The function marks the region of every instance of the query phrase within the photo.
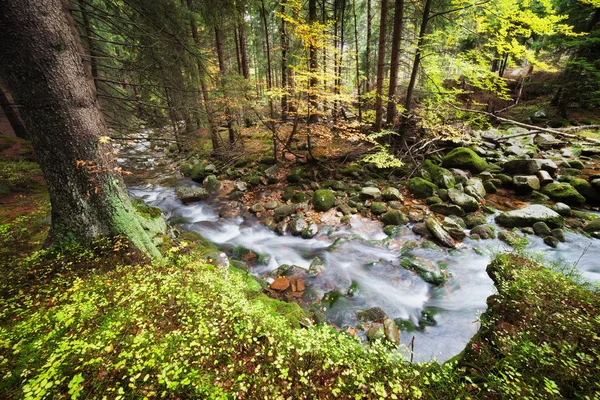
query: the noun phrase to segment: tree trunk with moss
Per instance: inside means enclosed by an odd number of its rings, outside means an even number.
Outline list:
[[[52,208],[51,238],[56,241],[72,240],[87,243],[99,237],[124,235],[138,248],[153,257],[161,257],[137,214],[126,191],[109,142],[105,139],[109,133],[96,98],[92,79],[82,62],[83,51],[73,21],[67,11],[68,4],[59,0],[5,0],[0,5],[0,54],[3,61],[0,65],[0,78],[21,108],[21,113],[48,186]]]

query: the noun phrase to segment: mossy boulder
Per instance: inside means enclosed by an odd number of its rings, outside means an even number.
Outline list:
[[[184,187],[180,187],[176,189],[176,194],[181,201],[185,204],[187,204],[207,199],[211,194],[204,188]]]
[[[306,193],[302,192],[295,192],[291,198],[292,203],[296,204],[300,203],[304,203],[308,201],[310,197]]]
[[[422,178],[418,177],[415,177],[410,180],[409,185],[409,190],[415,197],[420,198],[427,198],[433,196],[437,189],[436,185]]]
[[[203,181],[203,188],[208,192],[211,194],[215,194],[219,192],[221,185],[220,181],[218,180],[216,176],[211,174],[206,177]]]
[[[587,181],[583,179],[578,178],[572,180],[571,184],[580,194],[584,196],[587,202],[591,204],[596,204],[600,203],[600,192],[595,188]]]
[[[465,211],[459,206],[454,204],[442,203],[439,203],[430,205],[430,210],[436,213],[447,216],[452,215],[456,215],[461,217],[465,215]]]
[[[384,190],[382,194],[383,200],[388,201],[402,201],[403,199],[402,195],[398,189],[391,187],[389,187]]]
[[[531,205],[518,210],[514,210],[502,213],[495,217],[495,221],[499,224],[508,228],[533,226],[537,222],[544,222],[551,227],[561,227],[564,222],[563,217],[554,211],[542,205]]]
[[[372,214],[377,215],[381,215],[387,212],[387,206],[385,203],[381,202],[373,202],[371,205],[371,210]]]
[[[335,197],[332,191],[327,189],[316,190],[313,197],[312,203],[316,211],[325,212],[332,208],[335,204]]]
[[[396,226],[399,225],[403,225],[405,224],[409,221],[406,217],[401,211],[397,210],[391,210],[382,215],[381,219],[385,226],[392,225]]]
[[[476,173],[483,172],[488,166],[487,162],[484,160],[472,150],[467,148],[460,147],[453,150],[442,159],[442,166],[449,168],[463,168]]]
[[[284,205],[279,207],[274,210],[274,217],[276,222],[279,222],[296,212],[296,206],[294,205]]]
[[[571,205],[581,205],[585,203],[585,197],[580,194],[573,186],[567,183],[552,183],[547,185],[542,189],[542,193],[546,194],[548,196],[553,200],[558,201]]]
[[[200,183],[202,183],[204,180],[209,174],[206,170],[206,165],[202,163],[196,163],[192,168],[190,172],[190,178],[194,181]]]

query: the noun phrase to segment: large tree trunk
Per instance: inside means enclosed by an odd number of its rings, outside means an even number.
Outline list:
[[[398,80],[399,53],[403,23],[404,0],[395,0],[394,28],[393,32],[391,56],[390,75],[390,81],[388,93],[387,118],[387,124],[393,124],[394,119],[396,116],[396,105],[395,98]]]
[[[287,122],[288,108],[288,100],[287,96],[288,84],[287,79],[288,75],[287,70],[287,55],[288,45],[286,27],[285,20],[286,19],[282,18],[281,27],[281,52],[282,56],[281,65],[281,85],[282,89],[281,108],[281,118],[283,122]],[[285,14],[286,10],[285,7],[285,3],[281,3],[281,14]]]
[[[422,47],[427,28],[427,25],[429,21],[431,8],[432,0],[426,0],[422,19],[421,23],[413,65],[409,84],[407,90],[407,94],[405,102],[405,109],[407,113],[411,111],[412,101],[413,94],[421,59]]]
[[[265,39],[267,63],[267,90],[270,91],[272,87],[272,71],[270,49],[269,34],[265,7],[264,0],[261,0],[261,11],[263,23],[265,31]],[[270,115],[271,119],[275,118],[272,98],[269,96],[269,100]]]
[[[247,45],[247,42],[245,34],[244,25],[243,21],[238,25],[239,41],[240,49],[242,65],[242,71],[244,79],[249,79],[250,75],[249,60]]]
[[[22,139],[29,139],[29,136],[21,118],[18,112],[10,101],[10,100],[4,89],[0,86],[0,105],[10,124],[16,136]]]
[[[376,117],[374,129],[378,133],[381,129],[383,113],[382,99],[383,93],[384,67],[385,67],[385,48],[386,28],[387,22],[388,0],[382,0],[381,4],[380,31],[379,36],[378,61],[376,91]]]
[[[358,121],[362,123],[362,103],[361,86],[360,77],[359,54],[358,32],[357,25],[356,0],[353,0],[353,5],[352,3],[353,11],[354,29],[355,51],[355,55],[356,83],[358,103]]]
[[[146,232],[132,205],[113,157],[111,145],[104,140],[109,133],[94,92],[90,77],[82,62],[82,47],[72,20],[66,12],[67,4],[57,0],[3,0],[0,4],[0,55],[3,60],[0,64],[0,77],[16,101],[23,106],[21,112],[48,187],[52,209],[51,237],[57,240],[75,240],[87,243],[100,236],[126,235],[138,248],[153,256],[161,256]]]
[[[370,60],[371,54],[370,50],[372,32],[371,25],[372,20],[371,7],[371,0],[367,0],[367,36],[366,41],[365,64],[365,88],[364,92],[369,92],[371,89],[370,82],[371,84],[371,77],[370,73],[371,67]]]
[[[311,43],[309,49],[309,54],[310,58],[309,65],[311,76],[309,80],[309,97],[310,109],[309,123],[316,123],[319,121],[319,117],[317,113],[317,94],[316,94],[318,82],[316,75],[317,71],[317,49],[315,45]],[[309,15],[308,22],[311,24],[317,21],[317,15],[316,0],[309,0]]]

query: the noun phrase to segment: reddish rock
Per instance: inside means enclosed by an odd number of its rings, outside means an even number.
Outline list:
[[[283,277],[280,277],[275,280],[270,286],[271,289],[278,291],[284,291],[290,287],[290,282],[287,278]]]

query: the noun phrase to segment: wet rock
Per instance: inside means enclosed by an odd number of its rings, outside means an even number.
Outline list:
[[[327,189],[316,190],[313,197],[312,203],[316,211],[325,212],[332,208],[335,204],[335,197],[332,191]]]
[[[470,214],[465,217],[465,223],[467,227],[471,229],[477,226],[481,225],[486,224],[487,221],[485,215],[478,213],[474,214]]]
[[[389,318],[385,318],[387,319],[384,319],[383,323],[385,338],[389,341],[395,344],[399,344],[400,342],[400,332],[398,327],[395,322],[391,319]]]
[[[494,178],[500,180],[501,184],[501,185],[506,186],[504,185],[512,184],[512,177],[508,175],[504,174],[496,174],[495,173]]]
[[[489,225],[483,224],[485,225],[479,225],[473,228],[470,233],[473,235],[477,235],[482,239],[495,239],[496,235],[494,229]]]
[[[439,214],[447,216],[451,215],[464,216],[465,212],[461,207],[455,204],[442,203],[438,203],[430,206],[431,211]]]
[[[525,227],[521,229],[522,233],[529,235],[533,235],[535,233],[532,227]]]
[[[453,189],[449,189],[448,194],[453,203],[457,204],[459,206],[465,210],[463,211],[470,212],[477,211],[479,208],[479,203],[476,198],[460,191],[454,187]]]
[[[417,223],[413,226],[412,231],[416,234],[426,237],[429,237],[431,234],[425,222],[420,222],[418,223]]]
[[[247,183],[243,181],[239,180],[236,180],[234,184],[234,188],[239,191],[244,192],[247,190]]]
[[[276,225],[274,230],[275,230],[276,233],[282,236],[286,234],[289,230],[289,224],[285,222],[281,222]]]
[[[276,164],[268,168],[264,171],[264,175],[268,178],[276,178],[279,172],[279,166]]]
[[[532,202],[538,204],[543,204],[550,200],[550,198],[546,195],[538,191],[533,191],[531,194]]]
[[[250,211],[255,214],[260,213],[265,211],[265,209],[262,204],[258,203],[256,203],[250,207]]]
[[[415,197],[420,198],[425,198],[433,196],[437,189],[437,186],[430,182],[422,178],[415,177],[410,179],[409,186],[409,190]]]
[[[352,214],[353,212],[352,208],[347,204],[345,203],[340,203],[337,207],[337,208],[342,214],[346,216]]]
[[[446,189],[449,189],[455,186],[456,183],[453,174],[448,170],[443,168],[439,168],[437,172],[437,176],[435,178],[435,182],[438,187]]]
[[[551,230],[549,226],[545,223],[540,221],[541,222],[537,222],[532,226],[535,234],[543,238],[551,234]]]
[[[542,205],[531,205],[521,209],[502,213],[495,217],[496,222],[501,225],[509,228],[531,226],[537,222],[543,222],[552,227],[561,227],[564,222],[563,218],[556,212]]]
[[[296,205],[282,205],[274,210],[274,217],[276,222],[280,222],[287,217],[295,213],[296,211]]]
[[[520,175],[536,175],[541,168],[537,161],[533,159],[513,159],[504,163],[503,168],[506,173],[513,175],[517,174]]]
[[[485,189],[487,193],[492,193],[492,194],[497,192],[497,187],[493,180],[488,180],[483,183]]]
[[[426,203],[429,205],[437,204],[442,202],[441,198],[437,196],[431,196],[426,199]]]
[[[185,204],[187,204],[207,199],[211,195],[205,188],[183,187],[178,187],[176,190],[176,194],[181,201]]]
[[[426,225],[429,230],[433,235],[435,237],[445,246],[452,248],[456,247],[456,243],[449,233],[445,231],[439,221],[433,217],[429,217],[426,221]]]
[[[585,167],[583,163],[579,160],[570,160],[568,161],[568,165],[571,169],[572,168],[579,170],[583,170]]]
[[[378,200],[380,199],[382,195],[380,190],[376,187],[363,187],[360,192],[359,195],[362,200]]]
[[[547,171],[551,176],[555,176],[558,170],[558,166],[557,165],[553,160],[547,159],[536,159],[536,161],[542,170]]]
[[[464,232],[464,228],[459,225],[456,221],[450,218],[446,217],[442,223],[442,227],[448,232],[453,239],[458,240],[462,240],[466,237],[466,233]]]
[[[547,185],[542,189],[542,193],[543,193],[550,197],[551,199],[573,205],[581,205],[585,203],[585,199],[574,187],[567,183],[552,183]]]
[[[590,182],[592,186],[593,187],[597,190],[600,190],[600,178],[594,178],[596,179],[592,179]]]
[[[392,187],[388,187],[383,191],[382,196],[383,200],[386,201],[403,201],[403,197],[398,189]]]
[[[267,210],[272,210],[276,209],[279,205],[279,203],[275,201],[269,201],[264,204],[264,208]]]
[[[204,188],[211,194],[215,194],[219,192],[221,185],[221,184],[215,175],[208,175],[203,181],[203,188]]]
[[[486,196],[486,192],[485,188],[481,179],[475,178],[470,178],[466,183],[465,189],[465,193],[470,195],[474,197],[479,200],[483,200]]]
[[[310,239],[315,237],[318,233],[318,225],[312,222],[309,226],[302,230],[301,236],[305,239]]]
[[[544,170],[540,170],[537,174],[538,179],[541,186],[544,186],[553,182],[554,181],[550,173]]]
[[[600,218],[596,219],[587,223],[583,228],[584,231],[590,233],[600,232]]]
[[[366,335],[367,339],[372,343],[376,341],[377,340],[381,340],[385,338],[385,332],[383,326],[379,325],[375,325],[373,326],[372,326],[367,330]]]
[[[534,190],[540,190],[540,182],[537,176],[531,175],[526,176],[522,175],[517,175],[513,177],[513,185],[517,191],[524,192],[530,192]]]
[[[566,204],[559,202],[552,207],[553,210],[562,216],[566,216],[567,217],[571,215],[571,208]]]
[[[283,291],[287,290],[291,285],[289,280],[285,277],[278,277],[272,284],[271,282],[270,288],[273,290],[282,292]]]
[[[564,230],[558,228],[551,230],[551,235],[557,239],[561,242],[566,242],[566,237],[564,231]]]
[[[585,197],[587,203],[596,204],[600,203],[600,192],[596,189],[587,181],[583,179],[572,179],[571,184],[579,193]]]
[[[453,150],[442,159],[442,166],[449,168],[459,168],[466,169],[472,172],[483,172],[488,166],[487,162],[470,149],[461,147]]]
[[[324,260],[319,257],[315,257],[311,262],[311,263],[308,270],[308,274],[312,276],[317,276],[321,274],[324,270],[326,265]]]
[[[421,211],[417,210],[415,211],[411,211],[408,213],[408,217],[409,221],[414,222],[420,222],[424,220],[424,213]]]
[[[559,243],[559,239],[558,239],[555,237],[550,235],[545,237],[544,238],[544,243],[549,246],[555,248],[557,247]]]
[[[403,244],[402,249],[403,252],[407,252],[415,249],[419,247],[420,243],[416,240],[408,240]]]
[[[438,192],[438,196],[443,202],[447,202],[449,200],[448,191],[447,189],[439,189]]]
[[[381,215],[387,212],[387,206],[385,203],[379,202],[373,202],[371,205],[371,210],[372,214],[377,215]]]
[[[389,225],[395,226],[402,225],[406,224],[408,221],[407,219],[401,211],[397,210],[391,210],[382,215],[381,219],[384,224],[384,225],[388,226]]]
[[[297,218],[290,223],[290,230],[293,236],[299,236],[301,235],[303,230],[307,227],[307,224],[305,220],[301,218]]]
[[[378,307],[373,307],[361,310],[358,310],[357,315],[359,320],[365,322],[381,322],[385,320],[388,316],[382,308]]]
[[[466,183],[469,178],[470,180],[470,175],[467,171],[460,169],[454,168],[450,170],[453,175],[455,179],[455,184],[462,184]]]
[[[300,192],[295,192],[290,200],[291,200],[292,203],[296,204],[303,203],[308,201],[310,197],[306,194],[306,193],[298,191]]]

